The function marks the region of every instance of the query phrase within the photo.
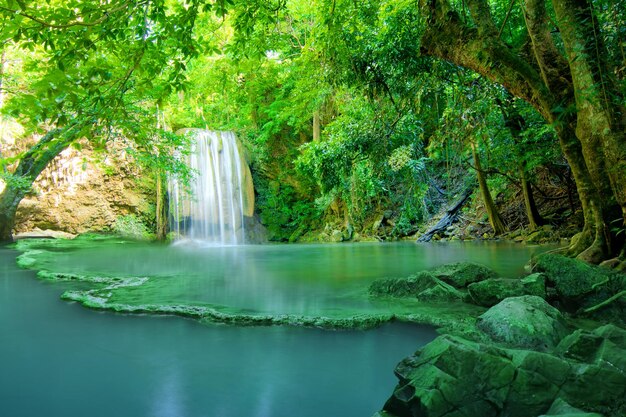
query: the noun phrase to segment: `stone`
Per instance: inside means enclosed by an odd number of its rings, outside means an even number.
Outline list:
[[[467,299],[466,294],[444,282],[437,279],[436,285],[421,292],[416,296],[419,300],[428,301],[434,301],[438,302],[443,301],[463,301]]]
[[[525,294],[522,282],[518,279],[491,278],[482,281],[473,283],[468,286],[468,290],[473,302],[478,305],[486,307],[491,307],[508,297],[520,296]]]
[[[16,240],[22,239],[37,238],[65,239],[74,239],[77,235],[56,230],[43,230],[36,228],[32,231],[17,233],[12,237]]]
[[[554,254],[544,254],[537,257],[535,261],[534,271],[543,273],[547,278],[547,283],[554,288],[559,296],[569,299],[579,298],[593,292],[595,285],[605,280],[607,277],[603,270],[591,266],[583,262],[563,256]]]
[[[154,216],[154,181],[145,177],[135,161],[126,152],[127,145],[124,141],[114,140],[107,145],[109,151],[106,160],[86,142],[78,141],[82,147],[80,151],[70,147],[61,152],[42,172],[32,186],[38,192],[30,194],[21,201],[16,214],[15,234],[40,230],[60,231],[74,235],[93,231],[110,232],[119,217],[132,215],[142,220]]]
[[[521,279],[522,288],[525,295],[534,295],[546,299],[546,278],[544,274],[538,273],[533,273]]]
[[[412,356],[405,359],[397,366],[395,372],[399,382],[392,395],[385,404],[379,416],[391,417],[410,416],[494,416],[523,417],[543,415],[564,416],[622,416],[626,405],[626,382],[624,372],[605,360],[597,363],[580,363],[551,353],[520,349],[511,349],[492,344],[473,342],[453,335],[442,335]],[[620,337],[614,329],[604,329],[609,333],[615,332],[616,341]]]
[[[541,298],[536,296],[522,296],[507,298],[491,308],[477,319],[477,327],[488,335],[494,341],[510,347],[533,349],[539,351],[544,351],[554,348],[568,332],[564,319],[561,313]]]
[[[468,262],[459,262],[440,266],[430,271],[431,274],[456,288],[466,288],[469,284],[491,278],[496,278],[497,274],[489,268],[479,264]]]
[[[343,240],[343,233],[339,230],[333,230],[331,233],[330,237],[330,241],[335,243],[342,242]]]
[[[423,271],[405,278],[397,278],[377,280],[372,283],[369,288],[369,294],[375,296],[384,296],[414,298],[425,301],[463,301],[467,299],[467,294],[446,283],[432,275],[429,271]]]
[[[545,274],[549,301],[565,311],[572,313],[580,313],[587,309],[592,308],[590,312],[595,318],[600,318],[604,320],[623,323],[626,316],[626,297],[619,297],[606,305],[596,308],[595,307],[626,289],[626,276],[618,272],[587,264],[581,261],[554,254],[542,254],[535,259],[534,271]]]
[[[552,405],[548,411],[547,414],[543,414],[538,417],[554,417],[558,416],[565,417],[602,417],[602,415],[597,413],[587,413],[579,409],[572,406],[566,402],[559,398],[557,398]]]
[[[551,236],[551,233],[540,229],[537,230],[529,234],[526,238],[526,242],[529,243],[541,243]]]
[[[381,296],[404,297],[415,297],[420,293],[436,285],[437,283],[437,279],[427,271],[423,271],[405,278],[396,278],[376,280],[369,286],[369,293],[372,295]]]

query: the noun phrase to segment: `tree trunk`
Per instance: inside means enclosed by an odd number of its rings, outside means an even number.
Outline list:
[[[10,188],[7,184],[7,186],[0,195],[0,243],[8,242],[12,242],[12,232],[15,222],[15,217],[18,205],[23,196],[19,198],[19,192],[17,188]]]
[[[474,162],[481,195],[487,211],[489,221],[494,231],[495,237],[506,232],[506,228],[501,218],[490,193],[480,161],[476,147],[476,146],[472,141],[471,145]]]
[[[581,143],[576,137],[573,129],[564,125],[558,125],[557,130],[561,148],[570,166],[576,185],[584,216],[584,225],[583,229],[572,242],[568,252],[570,256],[578,256],[582,259],[594,263],[598,263],[608,258],[608,228],[604,220],[603,208],[600,197],[585,163]]]
[[[313,141],[319,141],[321,137],[321,126],[320,115],[319,111],[315,111],[313,114]]]
[[[167,188],[165,175],[159,169],[156,175],[156,239],[159,241],[165,241],[167,237],[168,225],[168,207]]]
[[[19,204],[26,194],[31,191],[33,183],[46,166],[76,138],[76,133],[80,126],[76,123],[65,128],[57,128],[50,131],[22,156],[16,170],[9,176],[4,190],[0,195],[0,242],[12,242],[12,231],[15,224],[15,216]]]
[[[429,230],[418,238],[416,242],[429,242],[436,233],[443,232],[457,220],[461,210],[473,192],[475,186],[474,186],[467,189],[461,196],[457,202],[447,209],[445,215]]]
[[[526,171],[524,165],[520,163],[520,169],[519,167],[522,190],[524,198],[524,202],[527,216],[529,223],[529,228],[531,231],[536,230],[538,226],[541,226],[544,222],[537,208],[536,203],[533,196],[531,183],[528,180]]]
[[[592,4],[586,0],[552,0],[565,50],[567,55],[574,88],[577,116],[576,134],[582,145],[584,156],[593,180],[605,201],[606,214],[611,217],[620,216],[611,213],[614,205],[620,205],[622,221],[626,221],[626,134],[619,115],[623,110],[619,92],[612,83],[603,56],[602,41],[597,20],[592,11]],[[615,220],[614,218],[605,218],[605,222]]]

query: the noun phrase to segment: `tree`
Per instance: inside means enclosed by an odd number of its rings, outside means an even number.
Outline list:
[[[624,126],[623,93],[611,77],[610,64],[603,59],[604,48],[593,4],[587,0],[552,0],[556,27],[552,23],[548,6],[543,0],[530,0],[523,3],[521,30],[511,30],[509,35],[503,30],[516,16],[500,15],[498,25],[490,4],[485,0],[469,0],[464,2],[469,10],[469,15],[460,7],[455,7],[449,0],[421,0],[419,7],[424,18],[420,40],[420,50],[423,55],[433,56],[473,70],[491,80],[501,84],[514,95],[527,101],[556,129],[562,150],[572,169],[583,209],[585,224],[582,232],[572,243],[568,253],[596,263],[618,253],[624,246],[610,232],[610,225],[616,218],[626,220],[626,148]],[[564,53],[558,48],[561,41]]]

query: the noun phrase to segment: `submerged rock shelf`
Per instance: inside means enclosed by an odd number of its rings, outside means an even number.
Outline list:
[[[95,235],[80,237],[76,240],[25,240],[17,243],[17,248],[22,252],[17,261],[21,267],[37,270],[38,278],[77,287],[65,291],[60,297],[65,300],[77,302],[88,308],[130,314],[174,315],[194,319],[207,324],[226,324],[244,326],[261,326],[284,325],[333,329],[370,329],[392,321],[412,323],[454,328],[464,327],[466,322],[474,322],[476,316],[482,312],[483,308],[460,302],[452,307],[443,299],[426,302],[415,299],[398,299],[387,294],[372,295],[368,293],[366,287],[341,293],[335,296],[337,304],[323,306],[305,314],[288,312],[269,312],[220,303],[192,300],[194,294],[188,294],[189,300],[181,303],[179,299],[168,299],[169,294],[159,294],[159,289],[171,285],[170,280],[183,280],[180,276],[165,275],[145,276],[127,276],[117,275],[110,269],[82,271],[59,270],[64,263],[57,260],[62,253],[70,256],[86,246],[101,250],[111,247],[134,247],[135,242]],[[159,302],[147,302],[155,299]]]

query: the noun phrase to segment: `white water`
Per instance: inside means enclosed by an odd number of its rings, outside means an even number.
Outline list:
[[[196,129],[193,133],[195,141],[188,160],[193,176],[188,187],[176,178],[171,176],[168,185],[170,204],[170,229],[175,235],[176,240],[191,239],[214,244],[229,245],[244,243],[243,194],[242,171],[241,160],[235,136],[232,132],[216,132]]]

